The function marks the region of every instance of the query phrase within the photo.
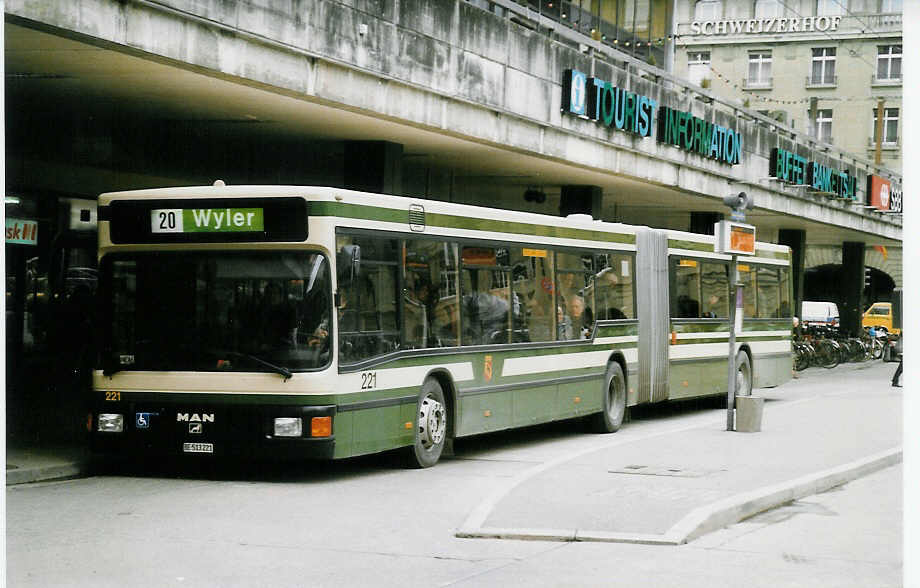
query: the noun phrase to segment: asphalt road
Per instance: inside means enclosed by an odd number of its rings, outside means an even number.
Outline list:
[[[893,466],[824,493],[802,499],[679,546],[456,538],[453,532],[503,482],[536,465],[589,450],[604,436],[585,434],[572,422],[549,426],[458,441],[455,456],[428,470],[403,470],[392,455],[296,466],[239,466],[209,469],[141,464],[132,469],[82,479],[7,487],[7,580],[9,586],[215,586],[671,586],[874,586],[902,586],[902,466]],[[764,392],[776,406],[821,394],[838,395],[886,385],[895,365],[878,363],[807,372],[787,386]],[[640,438],[683,426],[720,419],[724,411],[711,404],[693,403],[641,411],[619,434]]]

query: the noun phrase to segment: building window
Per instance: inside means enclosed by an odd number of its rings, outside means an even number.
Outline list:
[[[695,21],[708,21],[721,19],[722,15],[722,4],[721,0],[698,0],[695,6],[694,17]]]
[[[832,143],[832,109],[820,109],[815,112],[814,129],[814,136],[817,140],[828,143]]]
[[[899,13],[903,12],[902,0],[882,0],[881,9],[881,13],[886,14]]]
[[[901,80],[902,45],[899,45],[878,46],[877,71],[876,79],[880,81],[886,81]]]
[[[821,16],[844,16],[847,11],[848,0],[817,0],[816,11],[816,15]]]
[[[779,0],[757,0],[755,4],[754,19],[772,18],[778,18],[783,16],[783,7]]]
[[[884,112],[882,128],[882,144],[896,144],[898,140],[898,132],[899,112],[899,108],[885,108]],[[878,127],[877,123],[878,119],[878,109],[873,109],[873,143],[878,141],[877,131]]]
[[[711,63],[710,52],[706,51],[690,51],[688,54],[688,81],[693,84],[701,86],[705,83],[702,81],[710,79],[711,69],[710,67]]]
[[[749,69],[747,83],[748,86],[770,86],[772,82],[772,55],[770,51],[758,51],[749,54]]]
[[[810,81],[811,84],[825,85],[832,85],[836,83],[835,69],[836,55],[836,48],[812,48],[812,75]]]

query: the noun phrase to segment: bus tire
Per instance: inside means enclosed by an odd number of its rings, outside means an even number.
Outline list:
[[[750,396],[752,392],[752,374],[750,358],[745,351],[740,351],[736,358],[736,379],[735,396]]]
[[[415,426],[414,442],[408,452],[408,466],[414,468],[426,468],[435,465],[438,461],[445,447],[448,427],[448,407],[441,386],[437,380],[429,378],[424,383],[419,393],[417,404],[417,419]]]
[[[618,362],[614,361],[608,364],[604,379],[603,396],[603,411],[593,416],[592,429],[600,433],[612,433],[618,431],[625,419],[626,409],[626,383],[622,368]]]

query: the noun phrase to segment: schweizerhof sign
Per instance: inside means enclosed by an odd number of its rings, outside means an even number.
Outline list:
[[[695,21],[690,24],[690,35],[726,35],[804,32],[820,32],[837,31],[841,18],[840,16],[809,16],[798,18],[770,18],[712,21]]]

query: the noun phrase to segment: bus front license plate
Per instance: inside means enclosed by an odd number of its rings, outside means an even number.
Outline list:
[[[183,452],[190,453],[213,453],[214,448],[212,443],[183,443]]]

